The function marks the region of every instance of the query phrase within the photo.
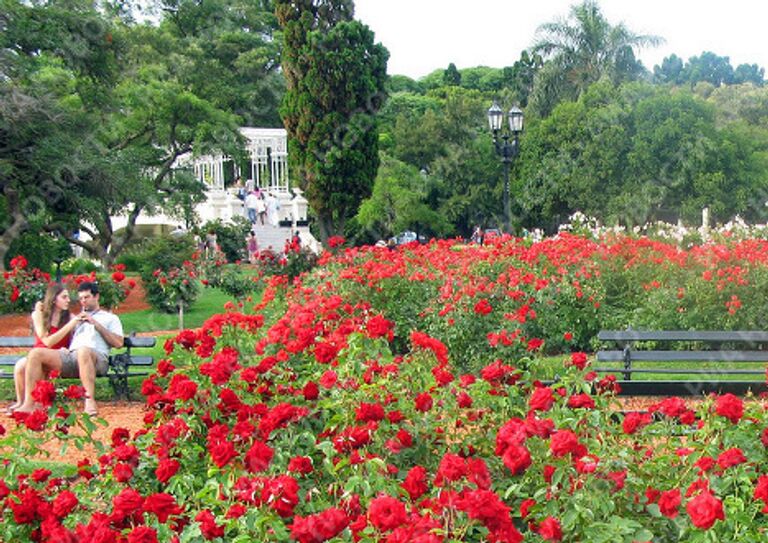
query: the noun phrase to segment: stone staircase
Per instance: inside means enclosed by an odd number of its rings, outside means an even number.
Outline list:
[[[320,251],[320,245],[311,234],[308,227],[304,226],[297,227],[292,230],[291,227],[276,227],[269,224],[261,225],[258,221],[252,228],[258,241],[260,251],[271,247],[274,252],[282,252],[286,243],[292,236],[293,231],[298,230],[302,241],[302,245],[310,248],[316,252]]]

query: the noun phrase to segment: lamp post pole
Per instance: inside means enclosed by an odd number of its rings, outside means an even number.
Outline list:
[[[495,101],[488,111],[488,119],[497,155],[501,158],[504,170],[504,191],[503,195],[504,233],[510,233],[511,212],[510,201],[510,181],[509,177],[511,165],[519,151],[519,136],[523,128],[523,112],[517,107],[511,108],[507,114],[509,125],[509,131],[502,131],[504,112]]]

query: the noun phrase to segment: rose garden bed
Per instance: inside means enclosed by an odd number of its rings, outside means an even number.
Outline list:
[[[760,324],[760,310],[741,302],[765,286],[765,246],[759,239],[685,250],[647,240],[616,239],[599,242],[565,235],[536,244],[507,239],[483,248],[441,242],[394,251],[360,248],[324,256],[320,267],[293,284],[278,276],[268,281],[261,303],[244,314],[232,311],[212,317],[200,330],[182,332],[166,344],[167,357],[143,386],[147,409],[140,431],[113,429],[105,453],[95,462],[80,464],[78,476],[64,479],[24,460],[46,440],[73,438],[75,424],[89,431],[88,421],[77,414],[77,389],[58,392],[48,383],[35,392],[49,408],[4,426],[3,446],[15,450],[4,458],[6,477],[0,485],[3,540],[162,541],[422,541],[758,541],[765,538],[768,495],[768,422],[762,403],[725,395],[688,403],[669,397],[648,406],[649,412],[628,411],[615,403],[613,381],[592,375],[585,355],[596,329],[654,322],[663,329],[701,322],[703,328],[753,328]],[[541,385],[540,354],[561,352],[555,385]]]

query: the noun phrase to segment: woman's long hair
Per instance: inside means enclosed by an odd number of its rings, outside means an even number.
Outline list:
[[[43,302],[43,325],[45,333],[48,334],[52,326],[60,328],[70,320],[70,314],[68,309],[61,311],[58,322],[54,323],[52,321],[55,303],[57,297],[62,291],[66,290],[66,286],[60,283],[53,283],[48,286]]]

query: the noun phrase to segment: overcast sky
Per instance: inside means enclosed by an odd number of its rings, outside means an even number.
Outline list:
[[[568,16],[570,6],[576,2],[565,0],[475,0],[470,2],[458,0],[355,0],[356,18],[368,25],[376,33],[376,40],[384,44],[391,53],[387,73],[406,75],[417,79],[453,61],[459,69],[483,65],[494,67],[510,66],[519,58],[521,51],[534,43],[538,25]],[[710,0],[600,0],[600,8],[611,24],[622,22],[634,33],[658,35],[666,40],[663,45],[642,50],[638,56],[649,70],[673,52],[685,60],[706,50],[721,56],[728,56],[734,68],[741,63],[757,63],[760,67],[768,68],[768,2],[755,0],[714,1]]]

